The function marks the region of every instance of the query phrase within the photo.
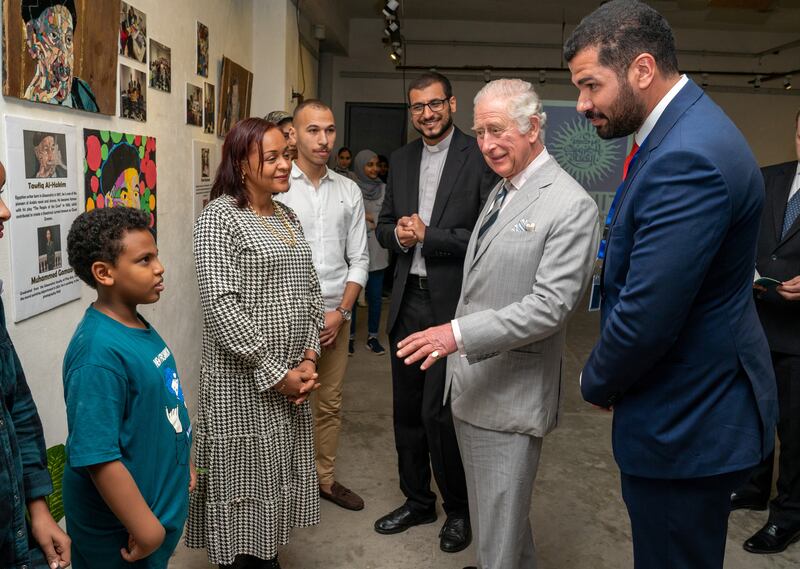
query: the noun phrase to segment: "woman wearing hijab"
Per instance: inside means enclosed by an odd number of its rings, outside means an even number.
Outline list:
[[[384,354],[385,350],[378,340],[378,332],[380,321],[384,270],[388,265],[388,251],[378,243],[375,233],[375,228],[384,198],[385,190],[385,185],[378,176],[378,157],[376,153],[370,150],[363,150],[356,155],[354,162],[354,178],[361,190],[363,199],[367,226],[367,236],[369,256],[369,277],[365,289],[365,296],[368,308],[368,338],[366,344],[366,348],[376,355]],[[356,326],[356,309],[352,315],[349,350],[353,354]]]

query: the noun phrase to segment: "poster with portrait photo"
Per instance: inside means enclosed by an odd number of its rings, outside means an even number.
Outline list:
[[[206,82],[204,85],[204,132],[212,134],[214,133],[215,123],[215,85]]]
[[[250,116],[250,110],[253,82],[253,73],[229,59],[223,56],[220,86],[220,98],[219,111],[217,119],[217,135],[224,138],[235,123],[244,118]]]
[[[219,160],[218,147],[215,143],[210,143],[198,140],[193,140],[193,147],[192,176],[194,194],[195,198],[194,203],[194,220],[198,217],[209,200],[210,196],[211,187],[215,178]]]
[[[44,273],[61,268],[62,264],[61,237],[61,226],[57,224],[37,228],[38,254],[38,258],[39,274]]]
[[[65,153],[67,149],[65,135],[60,133],[24,130],[23,135],[23,142],[25,161],[25,177],[29,179],[38,178],[66,178],[68,174],[67,162]]]
[[[146,122],[147,113],[146,102],[146,78],[145,73],[136,69],[120,63],[120,79],[119,83],[120,97],[120,117],[142,122]]]
[[[14,322],[26,319],[80,297],[81,283],[69,265],[66,247],[66,234],[81,209],[77,181],[77,132],[74,126],[8,116],[6,120],[6,134],[8,142],[7,175],[7,202],[14,220],[13,231],[9,231],[14,313]]]

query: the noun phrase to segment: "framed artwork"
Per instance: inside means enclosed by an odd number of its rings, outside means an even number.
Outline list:
[[[83,169],[85,178],[84,192],[86,211],[98,208],[123,206],[141,209],[150,215],[150,228],[155,237],[157,226],[157,198],[156,139],[152,137],[115,132],[84,129],[85,164]]]
[[[115,49],[103,49],[96,46],[113,46],[116,41],[116,32],[120,9],[120,0],[105,0],[99,3],[88,0],[4,0],[3,5],[3,66],[3,92],[6,96],[73,109],[112,115],[116,113],[116,84],[117,54]]]
[[[209,47],[209,32],[208,27],[198,21],[197,24],[197,46],[196,69],[197,74],[204,77],[208,77]]]
[[[223,56],[220,92],[220,103],[219,108],[217,134],[222,137],[226,135],[232,126],[241,119],[249,116],[253,82],[253,73],[224,56]]]
[[[214,134],[215,100],[215,85],[206,82],[204,85],[204,132]]]
[[[171,92],[171,49],[168,47],[150,38],[150,57],[149,61],[150,73],[150,87],[157,90],[165,92]]]
[[[120,63],[120,79],[119,83],[120,95],[120,117],[135,120],[141,122],[146,122],[146,77],[144,72]]]
[[[192,84],[187,82],[186,87],[186,123],[190,125],[202,127],[203,125],[203,92],[201,88]]]
[[[127,3],[122,0],[119,15],[119,53],[122,55],[143,63],[146,62],[147,50],[146,14]]]

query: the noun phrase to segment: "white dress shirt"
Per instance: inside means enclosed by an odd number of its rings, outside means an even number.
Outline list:
[[[526,168],[511,178],[503,180],[507,188],[507,194],[500,209],[500,213],[540,167],[550,158],[548,151],[544,147],[542,150]],[[453,333],[459,352],[462,357],[466,357],[463,341],[457,320],[453,319],[451,322]]]
[[[800,161],[798,161],[798,165],[795,174],[790,190],[788,198],[790,201],[794,195],[800,188]]]
[[[677,95],[680,91],[688,82],[688,77],[682,74],[679,80],[667,93],[654,108],[645,120],[640,128],[635,134],[635,141],[637,145],[641,146],[654,127],[668,105]]]
[[[450,133],[442,140],[433,146],[423,142],[423,149],[421,157],[418,194],[418,215],[426,227],[429,226],[437,192],[455,128],[452,128]],[[422,277],[427,277],[426,264],[421,252],[423,244],[419,242],[414,249],[410,273]],[[404,251],[408,250],[397,241]],[[395,237],[397,240],[397,234],[395,229]]]
[[[361,191],[352,180],[327,168],[317,189],[295,161],[292,166],[290,190],[276,198],[294,210],[302,226],[306,241],[310,244],[314,266],[319,278],[326,311],[334,310],[340,305],[347,281],[365,286],[368,276],[369,263],[363,201]]]

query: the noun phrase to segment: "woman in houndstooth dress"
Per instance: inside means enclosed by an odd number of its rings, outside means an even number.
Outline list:
[[[288,190],[290,165],[283,136],[273,123],[253,118],[238,122],[225,139],[222,162],[213,187],[211,200],[195,224],[194,249],[204,321],[201,381],[194,435],[198,484],[191,498],[186,540],[188,547],[206,547],[210,562],[224,566],[277,568],[277,546],[287,543],[291,528],[316,524],[319,520],[319,498],[314,459],[312,416],[306,399],[315,384],[315,361],[320,349],[318,336],[323,324],[323,302],[309,247],[292,209],[271,200],[273,194]]]

